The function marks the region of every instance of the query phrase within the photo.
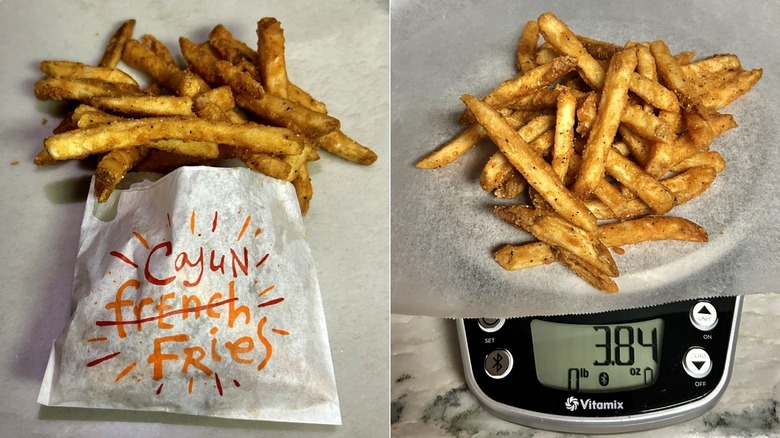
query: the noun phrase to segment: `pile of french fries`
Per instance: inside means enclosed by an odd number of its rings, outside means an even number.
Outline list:
[[[737,126],[733,116],[720,110],[752,88],[762,76],[762,69],[744,70],[735,54],[719,54],[696,60],[694,51],[672,54],[665,41],[631,42],[620,45],[579,36],[550,11],[525,24],[516,50],[518,74],[500,84],[481,99],[468,94],[461,96],[466,108],[459,121],[467,126],[462,132],[416,163],[419,168],[439,168],[452,162],[488,136],[498,148],[485,165],[479,180],[483,189],[502,199],[519,199],[516,204],[495,206],[498,217],[536,237],[533,242],[505,245],[494,253],[497,262],[508,271],[560,261],[596,289],[609,293],[617,292],[618,269],[610,250],[622,255],[622,246],[646,241],[671,239],[701,242],[709,240],[706,230],[685,218],[666,216],[675,206],[688,202],[708,189],[726,164],[721,154],[709,148],[718,136]]]
[[[248,167],[275,178],[292,181],[303,215],[307,212],[313,191],[307,163],[318,159],[320,149],[358,164],[371,165],[377,158],[376,153],[342,133],[339,119],[328,114],[326,107],[288,79],[285,57],[285,38],[280,22],[270,16],[257,22],[257,50],[238,40],[222,25],[214,26],[206,42],[196,43],[184,37],[180,37],[180,51],[187,63],[181,66],[162,41],[149,34],[133,40],[135,20],[128,20],[112,35],[98,66],[68,61],[42,61],[39,68],[47,76],[34,84],[35,96],[41,100],[65,100],[74,102],[74,108],[44,142],[44,147],[34,159],[40,165],[93,156],[100,157],[95,172],[95,192],[99,202],[105,202],[125,175],[132,170],[164,173],[185,165],[215,165],[230,159],[239,159]],[[150,76],[151,83],[143,89],[131,75],[117,67],[120,61]]]

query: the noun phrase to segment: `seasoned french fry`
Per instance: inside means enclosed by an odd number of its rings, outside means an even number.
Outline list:
[[[572,227],[571,223],[554,214],[521,204],[510,206],[498,206],[494,208],[494,212],[507,222],[532,234],[538,239],[561,251],[569,252],[604,274],[611,276],[618,276],[618,270],[614,260],[606,246],[599,241],[595,234],[576,227]]]
[[[626,221],[622,221],[601,225],[598,230],[598,237],[601,242],[608,247],[616,247],[650,241],[665,240],[680,240],[696,242],[705,242],[709,239],[706,230],[702,227],[684,218],[667,216],[661,217],[650,216]]]
[[[286,62],[284,52],[284,48],[285,40],[281,23],[273,17],[265,17],[257,23],[258,48],[257,53],[257,67],[260,74],[261,83],[268,92],[284,98],[288,98],[288,90],[289,82],[287,77]]]
[[[293,183],[304,215],[307,210],[313,192],[306,162],[319,160],[318,146],[352,162],[369,165],[377,159],[376,153],[352,139],[340,130],[340,121],[327,114],[326,106],[286,78],[284,39],[280,22],[269,16],[257,22],[258,52],[237,39],[221,24],[214,27],[207,42],[197,44],[184,37],[179,39],[181,53],[187,64],[182,66],[163,43],[151,34],[141,36],[140,41],[131,38],[135,20],[127,20],[112,36],[99,67],[68,61],[42,61],[39,68],[47,77],[37,82],[34,88],[37,99],[80,101],[44,142],[44,148],[33,158],[37,166],[99,154],[102,158],[96,168],[96,190],[98,202],[105,202],[124,175],[131,170],[165,173],[186,165],[234,165],[224,160],[240,160],[249,168]],[[142,91],[131,75],[115,67],[120,59],[151,77],[152,82]]]
[[[549,245],[543,242],[533,242],[529,243],[516,245],[506,245],[497,250],[494,254],[495,260],[505,269],[510,271],[553,263],[556,259],[556,254]]]
[[[517,48],[517,64],[518,68],[522,73],[526,73],[536,68],[535,54],[540,33],[537,21],[528,21],[524,27]]]
[[[666,43],[660,40],[655,40],[650,45],[650,49],[655,59],[659,76],[663,79],[668,87],[677,93],[680,100],[684,108],[691,110],[695,109],[699,111],[703,111],[703,106],[701,101],[701,97],[691,82],[686,80],[686,77],[676,59],[672,56]]]
[[[602,96],[597,115],[582,156],[582,163],[576,180],[572,189],[578,196],[584,197],[591,193],[604,175],[604,168],[627,101],[627,93],[631,75],[636,66],[636,51],[633,47],[623,50],[612,58],[604,84]]]
[[[102,157],[96,168],[94,189],[99,203],[107,201],[116,186],[124,177],[127,172],[135,166],[146,156],[148,149],[142,146],[112,151]]]
[[[647,173],[640,167],[614,149],[612,149],[608,155],[606,162],[606,172],[634,193],[647,204],[657,214],[663,214],[671,210],[674,205],[674,197],[670,191],[654,177]]]
[[[574,70],[577,65],[576,58],[569,56],[563,56],[554,58],[550,63],[538,67],[530,71],[503,82],[487,94],[483,99],[486,104],[497,110],[504,108],[517,98],[531,92],[542,88],[553,83],[569,72]],[[460,123],[466,124],[474,121],[473,116],[467,111],[464,112],[460,119]]]
[[[369,165],[376,161],[377,157],[376,153],[370,149],[360,144],[349,137],[340,130],[336,130],[316,138],[316,145],[333,154],[352,162],[363,165]]]
[[[569,169],[571,158],[574,153],[574,130],[577,102],[576,98],[572,92],[565,90],[558,95],[554,144],[551,162],[552,169],[561,181],[564,181]]]
[[[209,88],[205,81],[198,76],[189,71],[181,69],[155,54],[152,50],[136,40],[130,40],[126,43],[123,55],[123,61],[132,67],[138,69],[147,73],[166,88],[170,90],[176,95],[193,97],[208,90]]]
[[[567,25],[550,12],[546,12],[537,19],[540,31],[546,40],[559,52],[576,58],[580,73],[589,86],[599,91],[603,88],[606,75],[604,69],[598,61],[592,56],[587,51],[583,45],[573,32],[569,29]]]
[[[192,141],[210,141],[244,147],[261,152],[267,152],[275,154],[299,154],[303,146],[292,132],[284,128],[264,126],[249,122],[239,125],[230,123],[209,121],[197,118],[162,117],[125,120],[115,122],[109,125],[101,125],[67,132],[47,137],[44,141],[44,145],[53,158],[60,160],[78,157],[83,155],[142,145],[158,140],[169,139]]]
[[[39,100],[76,100],[86,102],[90,99],[95,97],[139,94],[140,92],[137,86],[126,84],[118,84],[95,79],[75,79],[60,77],[49,77],[36,82],[34,86],[35,97]]]
[[[152,35],[148,34],[144,34],[141,38],[140,42],[150,49],[154,54],[160,58],[165,62],[169,64],[175,65],[176,62],[172,54],[165,44]]]
[[[563,217],[586,230],[593,231],[596,226],[596,220],[584,204],[565,188],[560,180],[549,165],[504,121],[500,114],[473,96],[465,95],[461,98],[494,142],[513,165],[524,177],[531,187],[537,190],[552,207]]]
[[[57,78],[84,79],[94,80],[117,84],[124,84],[137,89],[139,84],[128,74],[118,69],[110,67],[91,66],[83,63],[67,61],[41,61],[39,70],[51,77]]]
[[[124,115],[138,117],[169,116],[194,117],[193,106],[193,99],[185,96],[168,96],[140,95],[138,96],[104,96],[93,98],[89,100],[90,105],[109,112],[119,113]]]
[[[302,215],[304,215],[308,212],[311,200],[313,196],[313,188],[307,165],[304,163],[298,170],[296,177],[291,181],[295,189]]]
[[[132,38],[132,35],[136,21],[133,19],[129,19],[122,24],[115,32],[110,39],[98,66],[104,67],[115,68],[121,58],[126,42]]]

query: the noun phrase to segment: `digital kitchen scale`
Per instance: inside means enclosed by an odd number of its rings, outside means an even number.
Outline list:
[[[470,390],[487,409],[500,418],[531,427],[574,433],[619,433],[658,428],[697,417],[710,409],[724,392],[731,374],[742,301],[742,296],[689,300],[650,307],[583,315],[497,319],[464,319],[456,321],[466,379]]]

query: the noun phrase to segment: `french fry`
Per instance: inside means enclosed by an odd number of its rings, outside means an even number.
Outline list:
[[[589,54],[583,45],[573,32],[569,29],[567,25],[557,18],[553,13],[548,12],[541,15],[537,20],[541,34],[554,47],[556,51],[569,56],[575,57],[582,77],[591,87],[599,91],[603,88],[606,75],[604,69],[598,61]]]
[[[313,196],[313,188],[307,165],[304,163],[298,170],[296,176],[292,181],[299,203],[302,215],[304,215],[308,212],[311,200]]]
[[[637,73],[631,74],[631,81],[628,89],[634,93],[650,105],[655,108],[672,112],[679,112],[679,103],[677,97],[673,92],[654,80],[645,77]]]
[[[162,117],[125,120],[115,122],[109,125],[101,125],[67,132],[47,137],[44,141],[44,145],[53,158],[60,160],[129,147],[144,145],[157,140],[170,139],[193,141],[210,141],[244,147],[261,152],[276,154],[291,154],[300,153],[302,145],[292,132],[284,128],[264,126],[249,122],[238,126],[231,123],[209,121],[197,118]]]
[[[661,217],[651,216],[647,217],[601,225],[598,230],[598,237],[601,242],[608,247],[616,247],[650,241],[665,240],[680,240],[696,242],[705,242],[709,239],[706,230],[702,227],[684,218],[667,216]]]
[[[106,111],[136,117],[169,116],[194,117],[193,106],[193,99],[189,97],[174,96],[138,95],[136,96],[106,96],[96,97],[89,100],[90,105]]]
[[[494,153],[484,166],[480,178],[480,184],[483,189],[490,192],[496,190],[505,184],[510,175],[515,169],[500,150]],[[540,115],[530,120],[524,125],[516,130],[521,139],[530,145],[532,151],[539,152],[534,145],[531,144],[545,132],[553,128],[555,121],[554,117],[550,115]],[[521,118],[513,117],[508,117],[504,118],[514,130],[518,124],[525,120],[524,114]]]
[[[132,34],[136,23],[135,19],[129,19],[122,24],[115,32],[110,39],[98,66],[104,67],[115,68],[121,58],[126,42],[132,38]]]
[[[154,80],[158,82],[178,96],[186,96],[193,97],[208,90],[209,88],[205,81],[198,76],[189,71],[181,69],[155,54],[152,50],[136,40],[128,40],[123,53],[123,61],[132,67],[148,73]]]
[[[129,85],[132,88],[138,88],[138,83],[128,74],[118,69],[110,67],[91,66],[83,63],[67,61],[42,61],[40,64],[40,70],[47,75],[54,78],[85,79],[107,82],[108,83]]]
[[[512,164],[524,177],[531,187],[539,191],[547,202],[563,217],[586,230],[591,231],[596,228],[596,220],[581,201],[565,188],[552,169],[503,119],[500,114],[474,96],[464,95],[462,99],[477,120],[484,128],[493,141]]]
[[[655,59],[659,76],[663,79],[668,87],[678,94],[678,97],[685,109],[706,112],[701,101],[701,97],[691,82],[686,80],[685,74],[676,59],[672,56],[666,43],[660,40],[655,40],[650,45],[650,49]]]
[[[640,136],[653,141],[667,142],[671,140],[674,134],[671,124],[665,121],[651,113],[645,111],[642,107],[637,104],[629,104],[624,107],[622,115],[620,117],[620,122],[626,125]]]
[[[60,77],[49,77],[35,82],[34,89],[35,97],[39,100],[76,100],[85,102],[94,97],[128,95],[141,93],[138,87],[133,85],[112,83],[95,79],[76,79]]]
[[[585,263],[579,258],[568,252],[562,251],[557,253],[557,258],[573,272],[592,286],[601,291],[609,294],[619,292],[618,284],[609,276],[597,270],[592,269],[589,265]]]
[[[258,48],[257,53],[257,66],[259,73],[261,83],[268,92],[279,96],[287,99],[289,82],[287,77],[286,62],[284,54],[284,47],[285,41],[283,32],[280,22],[272,17],[265,17],[257,23]]]
[[[106,202],[116,186],[124,177],[126,173],[135,166],[146,156],[148,149],[142,146],[112,151],[103,156],[97,166],[95,173],[95,183],[94,187],[95,193],[99,202]]]
[[[553,83],[562,77],[567,73],[574,70],[577,65],[577,59],[570,56],[562,56],[554,59],[549,63],[540,66],[530,71],[503,82],[497,87],[490,91],[483,99],[486,104],[497,110],[504,108],[517,98],[544,87]],[[460,119],[460,123],[465,124],[472,123],[475,119],[465,110]]]
[[[517,46],[517,65],[519,70],[523,73],[527,73],[537,67],[535,59],[535,54],[540,33],[538,23],[535,21],[528,21],[524,28]]]
[[[674,197],[668,189],[654,177],[647,173],[640,167],[614,149],[612,149],[608,155],[606,162],[606,172],[634,193],[648,205],[657,214],[663,214],[671,210],[674,206]]]
[[[577,104],[576,98],[572,92],[565,90],[558,95],[557,105],[555,133],[553,150],[551,164],[553,170],[561,181],[564,181],[569,169],[571,158],[574,153],[574,132]]]
[[[556,254],[549,245],[543,242],[532,242],[530,243],[515,245],[506,245],[495,251],[494,256],[496,261],[505,269],[511,271],[553,263],[556,259]]]
[[[604,167],[620,122],[621,116],[628,98],[627,93],[631,75],[636,66],[636,50],[632,48],[623,50],[612,58],[604,84],[603,91],[597,115],[582,156],[582,163],[576,180],[572,189],[578,196],[584,197],[591,193],[604,175]]]
[[[363,165],[370,165],[378,158],[375,152],[350,138],[340,130],[335,130],[331,132],[316,138],[316,145],[333,154],[352,162]]]
[[[174,66],[176,62],[172,54],[165,44],[159,40],[155,36],[148,34],[144,34],[141,38],[140,42],[147,47],[158,57],[163,61]]]
[[[595,234],[576,227],[572,227],[571,223],[554,214],[521,204],[510,206],[498,206],[494,208],[495,213],[507,222],[532,234],[539,240],[548,244],[559,251],[566,251],[606,275],[611,276],[618,276],[617,266],[608,249],[598,239]]]

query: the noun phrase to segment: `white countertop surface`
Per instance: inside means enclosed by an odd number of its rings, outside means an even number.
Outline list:
[[[499,419],[484,410],[466,386],[454,320],[420,316],[392,315],[392,380],[391,435],[395,437],[489,437],[500,436],[546,438],[568,436],[558,433],[528,428]],[[776,338],[780,328],[780,297],[776,295],[750,295],[744,299],[735,360],[730,383],[719,402],[708,412],[697,418],[661,429],[623,435],[637,438],[666,437],[780,437],[780,365],[780,341]]]
[[[389,225],[387,176],[389,171],[389,64],[388,5],[384,1],[354,0],[329,3],[303,0],[277,2],[236,0],[204,2],[142,1],[130,3],[83,0],[73,2],[0,0],[0,77],[3,93],[0,113],[0,276],[3,280],[0,295],[0,436],[79,436],[147,437],[170,436],[206,437],[224,433],[234,436],[378,436],[387,435],[389,402],[388,374],[389,348],[388,325]],[[342,414],[342,426],[325,426],[239,421],[157,413],[40,407],[36,401],[52,342],[67,325],[70,314],[70,293],[80,224],[92,169],[76,162],[38,169],[31,161],[60,119],[52,105],[35,101],[32,84],[42,76],[37,65],[43,59],[60,59],[94,63],[100,59],[109,35],[127,18],[136,18],[135,36],[151,32],[178,54],[178,36],[203,41],[213,26],[221,22],[239,38],[253,46],[257,21],[264,16],[276,16],[285,28],[288,71],[292,80],[328,105],[330,113],[341,119],[343,131],[377,152],[379,161],[367,168],[321,153],[322,159],[310,166],[315,194],[305,224],[320,283]]]

